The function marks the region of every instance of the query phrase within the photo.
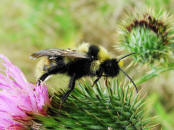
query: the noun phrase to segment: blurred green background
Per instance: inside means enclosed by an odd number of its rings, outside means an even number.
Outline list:
[[[133,13],[136,8],[150,7],[158,11],[161,9],[166,9],[169,13],[174,14],[174,0],[0,0],[0,53],[8,56],[11,61],[22,69],[29,81],[35,82],[34,69],[36,61],[29,59],[30,54],[40,49],[51,48],[74,48],[82,42],[88,42],[102,45],[107,48],[111,52],[117,56],[121,53],[113,48],[117,43],[117,31],[119,23],[124,19],[124,15],[127,11]],[[140,86],[142,88],[142,92],[146,97],[147,115],[155,116],[159,123],[153,129],[174,130],[174,82],[173,77],[174,73],[169,72],[161,75],[151,80]],[[56,76],[48,82],[48,85],[52,87],[61,87],[64,83],[59,83],[58,76]],[[143,75],[145,73],[144,69],[139,68],[137,71],[132,72],[132,76],[136,76],[137,72]]]

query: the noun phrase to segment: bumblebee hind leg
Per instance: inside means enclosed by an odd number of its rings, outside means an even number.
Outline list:
[[[38,79],[37,84],[40,85],[41,83],[41,82],[45,81],[46,78],[50,75],[52,75],[47,72],[45,73]]]
[[[57,65],[53,66],[52,66],[46,70],[48,71],[46,72],[38,79],[37,83],[38,83],[40,86],[41,82],[45,81],[48,76],[59,73],[61,71],[65,68],[61,67],[58,67]]]

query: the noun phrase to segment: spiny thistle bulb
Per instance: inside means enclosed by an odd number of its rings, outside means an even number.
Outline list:
[[[36,86],[32,84],[27,81],[24,75],[19,68],[14,65],[4,56],[0,54],[0,65],[2,65],[0,69],[0,130],[23,130],[29,128],[27,127],[32,127],[33,123],[34,122],[31,122],[32,118],[30,115],[34,114],[45,115],[48,107],[50,103],[48,95],[47,87],[45,85],[37,86],[39,85]]]
[[[123,22],[121,28],[120,27],[121,36],[120,34],[121,40],[120,38],[121,45],[121,49],[125,49],[130,52],[135,52],[136,54],[134,55],[135,59],[137,62],[146,63],[153,63],[157,61],[161,64],[166,63],[166,62],[171,51],[170,45],[173,43],[174,34],[172,30],[173,30],[172,20],[170,16],[165,12],[160,12],[156,13],[153,11],[149,9],[148,11],[147,9],[144,11],[140,11],[134,16],[130,15],[131,17],[132,18],[128,17],[127,20]]]
[[[145,111],[144,106],[144,98],[139,95],[134,96],[133,92],[130,87],[124,86],[120,86],[119,83],[112,80],[112,82],[107,82],[106,84],[102,83],[97,83],[96,87],[90,87],[93,85],[88,82],[83,82],[78,84],[80,85],[75,87],[75,88],[64,104],[61,107],[61,111],[58,109],[60,106],[61,95],[56,94],[52,97],[51,106],[48,110],[48,116],[36,116],[35,121],[42,124],[45,128],[49,130],[64,129],[90,130],[121,130],[143,130],[147,129],[154,123],[151,119],[151,117],[146,117],[144,111]]]

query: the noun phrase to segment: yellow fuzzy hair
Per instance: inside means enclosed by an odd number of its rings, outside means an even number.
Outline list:
[[[102,62],[105,60],[110,59],[110,56],[108,52],[104,47],[100,46],[99,45],[99,50],[98,57],[101,63]]]
[[[110,59],[110,56],[108,52],[104,47],[100,46],[99,45],[99,50],[98,57],[100,62],[102,62],[107,59]],[[88,44],[90,43],[82,43],[78,48],[77,50],[80,52],[87,53],[90,45]]]
[[[84,42],[84,43],[81,44],[77,49],[78,51],[83,53],[87,53],[89,48],[89,43]]]
[[[99,69],[100,65],[100,61],[98,60],[94,61],[91,63],[91,65],[90,70],[94,73]]]
[[[41,57],[37,63],[36,65],[35,74],[36,79],[40,78],[41,75],[45,73],[45,71],[43,69],[45,65],[48,65],[48,67],[50,63],[48,58],[46,57]]]

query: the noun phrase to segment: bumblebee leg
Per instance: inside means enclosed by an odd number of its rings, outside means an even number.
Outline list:
[[[55,74],[62,70],[64,68],[60,67],[62,68],[58,68],[58,66],[52,66],[46,70],[48,71],[42,75],[38,80],[39,81],[37,81],[40,86],[41,82],[45,81],[46,78],[50,75]]]
[[[92,87],[96,84],[101,77],[102,76],[98,77],[97,78],[93,83]]]
[[[93,83],[92,87],[95,85],[102,76],[103,70],[101,67],[97,72],[97,78]]]
[[[74,74],[71,78],[69,82],[69,87],[68,85],[69,90],[67,90],[65,94],[62,96],[61,100],[62,100],[61,104],[63,104],[67,98],[74,88],[75,87],[76,75]]]
[[[42,81],[43,82],[49,75],[52,75],[47,72],[45,73],[38,79],[37,84],[40,85]]]

